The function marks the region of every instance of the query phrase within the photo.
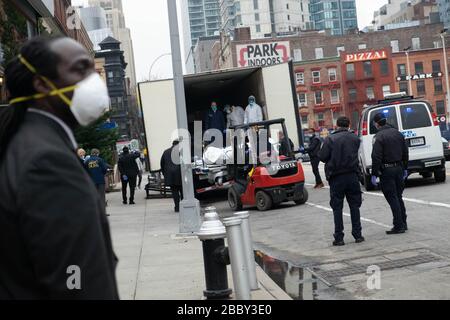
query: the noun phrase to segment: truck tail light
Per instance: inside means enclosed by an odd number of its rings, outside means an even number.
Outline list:
[[[363,136],[367,136],[368,134],[368,125],[367,121],[364,121],[362,125],[362,134]]]
[[[437,115],[434,113],[432,113],[433,122],[434,126],[439,126],[439,123]]]

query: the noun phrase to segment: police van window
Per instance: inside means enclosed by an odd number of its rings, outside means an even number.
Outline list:
[[[410,105],[404,105],[399,108],[401,113],[403,130],[413,129],[420,128],[428,127],[432,126],[431,118],[426,104],[414,104]]]
[[[376,127],[375,128],[374,119],[375,115],[381,112],[382,113],[386,116],[388,124],[398,129],[398,121],[395,107],[386,107],[384,108],[376,109],[371,111],[370,118],[370,134],[374,134],[378,133],[378,131]]]

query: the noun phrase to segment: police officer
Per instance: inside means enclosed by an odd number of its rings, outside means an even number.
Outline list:
[[[362,194],[358,175],[359,171],[358,158],[358,153],[360,141],[356,135],[349,130],[350,124],[350,120],[346,117],[342,117],[337,120],[338,129],[330,136],[325,141],[323,146],[318,155],[321,161],[325,163],[325,172],[330,185],[330,193],[331,199],[330,204],[333,210],[335,225],[335,236],[334,246],[341,246],[345,245],[344,241],[343,206],[344,198],[346,197],[350,208],[352,225],[352,234],[358,244],[366,241],[362,235],[362,229],[360,219],[360,209],[362,202]]]
[[[403,194],[405,181],[408,176],[407,168],[409,159],[409,151],[404,136],[396,129],[387,123],[387,119],[382,112],[374,116],[375,127],[379,130],[374,139],[372,158],[372,185],[377,186],[377,178],[380,177],[381,189],[392,210],[394,221],[394,228],[386,233],[389,235],[406,233],[407,228],[407,218],[405,206],[402,198]]]

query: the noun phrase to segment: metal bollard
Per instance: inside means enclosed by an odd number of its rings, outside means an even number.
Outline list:
[[[249,212],[239,212],[234,214],[236,217],[241,219],[242,223],[241,227],[243,236],[243,244],[245,249],[247,266],[249,278],[250,290],[258,290],[259,286],[256,274],[256,266],[254,254],[253,242],[251,234],[251,230],[249,220],[249,216],[250,218]]]
[[[229,264],[228,254],[225,245],[226,230],[224,226],[221,222],[214,206],[206,209],[203,223],[197,235],[202,242],[205,274],[206,288],[203,295],[210,300],[229,299],[232,291],[228,286],[227,266]]]
[[[245,249],[243,245],[242,246],[243,240],[241,226],[242,220],[235,217],[223,219],[223,223],[226,227],[230,257],[233,277],[233,281],[237,300],[251,300],[251,294],[246,259]]]

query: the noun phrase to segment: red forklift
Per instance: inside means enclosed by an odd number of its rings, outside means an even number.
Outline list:
[[[233,164],[228,165],[228,172],[233,183],[228,192],[228,201],[231,208],[235,211],[240,211],[245,206],[256,207],[261,211],[266,211],[283,203],[291,201],[298,205],[304,205],[308,200],[308,192],[305,186],[305,177],[301,162],[295,158],[294,146],[289,138],[284,119],[266,121],[234,127],[234,132],[244,133],[246,138],[236,138],[232,143],[234,154]],[[245,156],[238,157],[239,152]],[[249,140],[250,135],[255,137]]]

